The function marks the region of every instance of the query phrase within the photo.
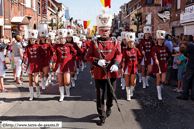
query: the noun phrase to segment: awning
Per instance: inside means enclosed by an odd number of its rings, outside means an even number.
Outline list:
[[[29,22],[28,18],[24,16],[25,17],[16,17],[16,16],[12,18],[11,23],[23,25],[28,25],[29,23]]]

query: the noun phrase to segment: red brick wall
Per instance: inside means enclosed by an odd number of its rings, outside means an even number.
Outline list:
[[[151,14],[152,19],[151,20],[152,31],[152,35],[155,39],[156,35],[157,34],[155,34],[158,29],[160,30],[164,30],[168,32],[169,33],[170,33],[169,24],[170,21],[168,20],[165,24],[164,21],[160,18],[159,18],[157,14],[158,14],[158,13],[161,8],[160,6],[146,6],[148,7],[143,7],[138,11],[143,12],[144,12],[143,15],[143,21],[145,21],[145,15],[147,14]],[[144,24],[140,26],[140,29],[144,29],[142,28],[146,25]]]
[[[180,20],[180,16],[181,10],[184,11],[185,9],[185,5],[187,0],[181,0],[181,5],[179,10],[177,10],[177,0],[173,0],[173,6],[170,11],[171,11],[171,22],[175,21]]]
[[[30,28],[32,29],[34,28],[34,24],[36,24],[36,27],[38,27],[37,20],[37,15],[35,11],[33,9],[33,2],[34,0],[31,0],[31,6],[32,8],[25,8],[25,5],[23,5],[19,3],[23,3],[25,4],[25,0],[18,0],[18,3],[17,4],[13,4],[12,5],[11,0],[5,0],[4,3],[5,10],[4,11],[5,19],[9,19],[7,20],[5,20],[5,25],[7,25],[11,26],[11,21],[14,16],[18,16],[22,17],[28,15],[26,16],[31,16],[32,18],[30,20]],[[11,29],[5,28],[4,33],[5,31],[5,35],[9,35],[7,36],[12,37]],[[21,25],[21,32],[20,30],[21,35],[24,35],[25,33],[24,27],[25,26]],[[37,0],[35,0],[35,4],[36,10],[37,8]],[[40,22],[41,18],[42,17],[38,16],[38,22]],[[47,20],[44,18],[42,18],[42,20]]]

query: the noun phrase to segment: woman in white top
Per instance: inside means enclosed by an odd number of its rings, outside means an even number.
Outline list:
[[[9,90],[4,89],[4,84],[3,80],[5,76],[5,69],[7,69],[5,61],[5,58],[3,53],[6,46],[2,44],[0,44],[0,92],[6,92]]]
[[[24,83],[20,81],[21,70],[23,57],[22,46],[21,44],[22,38],[20,35],[16,35],[16,41],[18,41],[14,44],[13,49],[14,55],[14,59],[16,67],[16,81],[18,84],[22,84]]]

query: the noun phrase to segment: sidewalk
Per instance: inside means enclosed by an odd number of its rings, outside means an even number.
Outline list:
[[[11,72],[12,68],[11,70],[11,65],[9,64],[7,64],[8,69],[6,70],[6,74],[4,80],[4,87],[8,90],[10,91],[8,92],[4,92],[0,93],[0,116],[4,116],[2,115],[4,114],[15,106],[18,102],[19,101],[14,98],[20,98],[20,92],[18,88],[16,87],[18,86],[16,86],[11,83],[13,80],[13,73]],[[6,63],[9,63],[9,59],[8,58],[4,58],[6,59]]]

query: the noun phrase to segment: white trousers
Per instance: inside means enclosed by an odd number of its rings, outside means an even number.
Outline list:
[[[12,52],[8,51],[8,57],[11,61],[12,57]]]
[[[16,67],[16,77],[20,77],[21,73],[22,59],[19,57],[14,57],[14,59]]]

